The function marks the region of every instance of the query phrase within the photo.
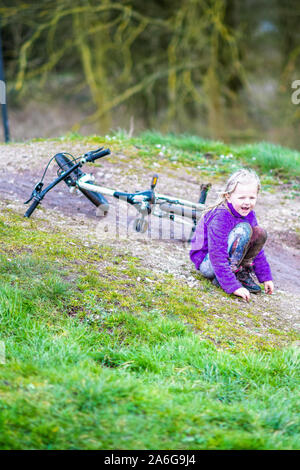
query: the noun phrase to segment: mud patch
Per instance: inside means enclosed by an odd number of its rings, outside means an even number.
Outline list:
[[[287,291],[293,293],[300,293],[300,279],[299,275],[300,263],[300,254],[295,250],[289,250],[271,239],[272,233],[270,236],[270,243],[265,248],[265,252],[272,270],[275,288]]]

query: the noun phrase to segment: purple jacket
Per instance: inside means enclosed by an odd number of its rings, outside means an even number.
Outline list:
[[[243,285],[236,279],[235,275],[231,270],[228,260],[227,246],[229,233],[238,223],[247,222],[253,227],[258,225],[254,211],[251,211],[247,216],[243,217],[233,208],[232,204],[228,203],[228,208],[222,205],[206,213],[197,226],[194,236],[191,241],[190,258],[198,270],[207,253],[209,253],[210,260],[216,276],[220,284],[224,291],[230,294]],[[263,248],[255,258],[253,267],[259,282],[263,282],[272,280],[272,275]]]

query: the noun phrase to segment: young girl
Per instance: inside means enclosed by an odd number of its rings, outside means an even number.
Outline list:
[[[264,284],[266,294],[272,294],[274,289],[271,271],[262,248],[267,238],[266,231],[258,226],[254,210],[260,188],[260,182],[256,173],[251,170],[243,169],[234,173],[228,180],[225,188],[215,206],[206,212],[197,227],[194,236],[191,241],[190,257],[199,271],[207,278],[212,280],[214,285],[220,286],[225,292],[242,297],[246,301],[250,301],[250,293],[260,293],[261,287],[253,281],[252,275],[254,271],[259,281]]]

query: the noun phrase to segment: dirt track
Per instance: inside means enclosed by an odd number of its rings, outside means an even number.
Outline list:
[[[286,306],[288,312],[293,305],[294,319],[299,326],[299,311],[295,318],[295,312],[299,310],[296,304],[300,297],[300,243],[299,232],[300,226],[299,217],[300,201],[296,199],[288,199],[288,189],[274,194],[262,192],[256,210],[259,222],[268,232],[268,238],[265,249],[273,274],[276,291],[286,293],[289,299]],[[0,199],[12,202],[19,212],[27,209],[22,204],[29,196],[35,184],[39,181],[49,157],[59,151],[65,150],[60,143],[37,143],[20,145],[0,146]],[[111,207],[110,213],[104,218],[96,215],[95,207],[83,196],[78,197],[70,194],[66,185],[62,183],[45,197],[42,205],[49,217],[55,218],[55,213],[66,216],[66,223],[77,225],[80,219],[81,233],[94,233],[98,238],[105,234],[105,229],[114,225],[116,201],[108,197]],[[151,253],[148,264],[153,270],[161,269],[192,280],[192,267],[188,260],[188,245],[175,239],[180,237],[181,229],[180,224],[174,224],[175,230],[174,234],[175,240],[152,240],[129,231],[130,237],[128,243],[139,255],[146,257]],[[101,167],[89,167],[88,171],[92,172],[98,181],[109,187],[132,191],[149,188],[152,172],[141,164],[134,170],[134,165],[123,162],[120,156],[120,163],[114,166],[108,159],[101,161]],[[157,191],[167,194],[173,194],[180,197],[197,200],[200,180],[195,171],[175,170],[166,169],[162,166],[155,169],[160,175]],[[87,148],[72,144],[71,153],[77,155]],[[219,187],[215,184],[208,198],[208,203],[212,203]],[[52,165],[47,174],[46,183],[57,173]],[[135,211],[132,207],[129,211],[129,221],[134,219]]]

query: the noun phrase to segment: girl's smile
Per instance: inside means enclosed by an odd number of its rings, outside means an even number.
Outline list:
[[[254,208],[256,204],[258,192],[258,188],[256,182],[245,184],[238,183],[235,189],[232,193],[226,195],[227,201],[231,203],[233,207],[240,215],[244,217],[248,215]]]

